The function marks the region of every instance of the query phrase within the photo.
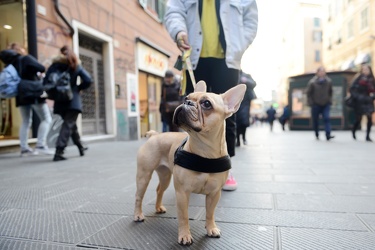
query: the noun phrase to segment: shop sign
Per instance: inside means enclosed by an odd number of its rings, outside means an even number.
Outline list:
[[[137,45],[138,65],[138,69],[162,77],[164,77],[165,71],[167,70],[168,64],[168,58],[167,56],[152,48],[142,43],[138,43]]]

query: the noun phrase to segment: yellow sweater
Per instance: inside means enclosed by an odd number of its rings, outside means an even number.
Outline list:
[[[221,44],[219,40],[219,26],[215,6],[215,0],[204,0],[202,8],[201,23],[203,35],[203,42],[200,57],[205,58],[209,57],[218,58],[224,58],[224,52],[222,48]]]

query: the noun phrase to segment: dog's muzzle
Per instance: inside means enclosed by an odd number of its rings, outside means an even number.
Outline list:
[[[193,102],[189,100],[185,100],[185,102],[176,108],[173,118],[173,123],[177,125],[178,126],[185,125],[189,127],[198,132],[199,132],[200,128],[199,130],[196,125],[197,121],[199,124],[198,109],[196,103]]]

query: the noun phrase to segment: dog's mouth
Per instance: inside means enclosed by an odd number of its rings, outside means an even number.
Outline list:
[[[173,119],[173,123],[185,130],[189,130],[192,129],[197,132],[200,132],[202,128],[201,128],[197,109],[195,106],[189,105],[185,103],[177,107],[174,113]]]

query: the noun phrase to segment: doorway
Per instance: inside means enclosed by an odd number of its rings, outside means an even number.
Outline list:
[[[139,82],[139,93],[140,121],[141,137],[145,137],[147,131],[152,130],[162,132],[162,125],[160,112],[159,107],[161,96],[161,89],[162,79],[159,77],[145,73],[146,72],[139,72],[138,78]]]
[[[82,104],[82,135],[102,135],[107,133],[106,124],[106,112],[105,105],[106,101],[105,92],[104,73],[102,52],[101,48],[102,46],[100,42],[86,36],[79,34],[79,40],[80,44],[79,51],[79,57],[84,68],[89,72],[93,79],[93,83],[91,87],[81,92]]]

